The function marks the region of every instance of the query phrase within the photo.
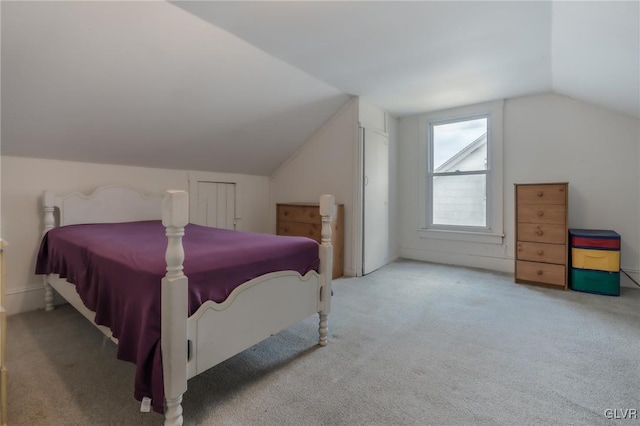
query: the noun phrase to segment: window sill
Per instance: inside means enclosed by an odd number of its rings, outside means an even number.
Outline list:
[[[489,244],[502,244],[503,242],[504,234],[485,232],[459,231],[434,229],[419,229],[418,232],[419,238],[425,238],[445,240],[452,241],[473,242]]]

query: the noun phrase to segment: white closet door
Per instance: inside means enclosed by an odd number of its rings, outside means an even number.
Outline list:
[[[364,200],[363,229],[363,274],[369,273],[383,266],[388,262],[389,238],[389,208],[388,204],[389,192],[389,143],[388,136],[369,129],[364,129],[363,147],[364,153],[364,164],[363,195]]]
[[[236,192],[235,183],[226,183],[197,181],[197,196],[196,215],[194,223],[205,226],[229,229],[235,229],[235,198]]]

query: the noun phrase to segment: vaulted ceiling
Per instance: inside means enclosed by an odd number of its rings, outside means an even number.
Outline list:
[[[146,166],[267,175],[277,168],[349,99],[349,95],[357,95],[397,116],[413,114],[490,100],[553,91],[640,118],[640,10],[638,2],[394,2],[1,2],[2,49],[2,154]]]
[[[173,2],[178,6],[228,31],[267,52],[347,93],[358,95],[398,116],[430,111],[502,98],[553,91],[607,107],[640,118],[640,4],[637,0],[624,2],[600,1],[511,1],[403,1],[361,2],[357,1],[319,2]]]

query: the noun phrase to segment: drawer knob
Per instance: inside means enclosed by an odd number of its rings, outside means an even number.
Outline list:
[[[537,270],[537,275],[539,275],[539,276],[543,275],[543,271],[541,270]]]
[[[535,232],[538,236],[542,236],[544,233],[542,229],[538,227],[537,227]]]
[[[289,231],[290,230],[286,227],[283,228],[283,229],[285,233]]]
[[[538,250],[537,253],[538,255],[542,256],[544,253],[544,251],[542,250]]]
[[[284,216],[288,216],[289,212],[285,210],[283,213]]]
[[[537,216],[540,217],[542,217],[544,215],[544,211],[540,210],[537,212]]]
[[[538,191],[537,194],[538,197],[542,197],[544,194],[544,192],[542,191]]]

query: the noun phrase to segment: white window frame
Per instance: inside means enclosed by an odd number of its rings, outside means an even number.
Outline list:
[[[421,238],[431,238],[458,241],[498,244],[502,244],[504,236],[503,225],[503,100],[496,101],[435,112],[421,116],[419,134],[421,151],[420,160],[420,181],[418,198],[420,209],[419,216],[420,220],[418,233]],[[473,227],[453,225],[435,225],[431,224],[432,211],[429,181],[431,177],[429,173],[432,154],[432,126],[452,122],[469,120],[487,117],[487,200],[487,207],[486,227]]]

